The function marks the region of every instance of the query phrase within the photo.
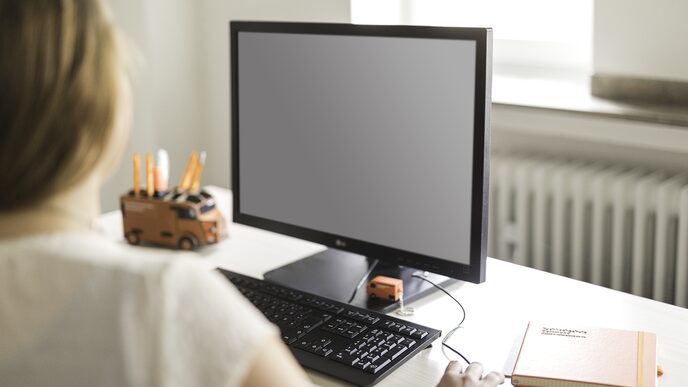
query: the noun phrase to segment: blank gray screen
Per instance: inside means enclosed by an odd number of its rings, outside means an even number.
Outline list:
[[[238,36],[238,89],[240,209],[242,213],[469,265],[476,43],[472,41],[412,38],[240,32]]]

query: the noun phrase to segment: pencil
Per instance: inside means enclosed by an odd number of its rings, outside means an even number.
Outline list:
[[[181,192],[186,191],[190,187],[194,173],[194,170],[196,166],[198,158],[197,152],[193,151],[190,155],[186,168],[183,174],[179,184],[178,189]]]
[[[151,198],[154,194],[154,187],[153,164],[153,159],[151,154],[147,153],[145,157],[146,167],[146,183],[147,195]]]
[[[139,196],[140,192],[140,157],[138,153],[133,154],[133,191],[135,196]]]
[[[206,158],[206,152],[204,151],[200,153],[200,157],[198,158],[196,166],[194,170],[194,174],[191,186],[191,192],[199,192],[201,175],[202,175]]]

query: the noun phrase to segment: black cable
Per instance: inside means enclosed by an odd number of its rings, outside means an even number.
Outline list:
[[[442,345],[458,355],[468,364],[472,364],[471,363],[466,357],[456,350],[447,344],[443,342]]]
[[[441,286],[431,281],[426,278],[421,274],[417,273],[413,273],[412,277],[418,278],[429,283],[430,284],[443,292],[458,304],[462,312],[462,317],[458,325],[447,333],[442,341],[442,346],[447,348],[461,357],[467,364],[471,363],[465,356],[458,351],[447,344],[446,343],[450,338],[456,330],[458,330],[466,319],[466,313],[465,309],[461,303]],[[445,352],[445,357],[449,358],[448,357]]]
[[[461,326],[465,320],[466,316],[466,312],[464,308],[460,302],[442,287],[439,285],[423,277],[421,274],[417,273],[412,273],[412,277],[418,278],[429,283],[436,288],[442,291],[457,303],[461,309],[463,314],[463,316],[461,320],[457,326]]]
[[[360,288],[365,282],[379,262],[379,260],[378,259],[374,259],[370,265],[368,270],[362,277],[359,281],[354,290],[348,302],[349,303],[351,303],[354,299],[357,294],[357,293]]]

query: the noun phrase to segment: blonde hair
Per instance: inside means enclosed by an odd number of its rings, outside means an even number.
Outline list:
[[[117,112],[122,65],[117,33],[101,0],[48,0],[0,1],[0,212],[18,209],[43,200],[69,187],[85,177],[100,158],[111,135]]]

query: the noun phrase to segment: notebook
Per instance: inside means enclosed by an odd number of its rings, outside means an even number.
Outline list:
[[[530,322],[525,333],[512,374],[512,383],[516,386],[547,387],[608,387],[613,386],[636,387],[655,387],[657,382],[656,335],[648,332],[589,327],[561,324],[545,324]]]

